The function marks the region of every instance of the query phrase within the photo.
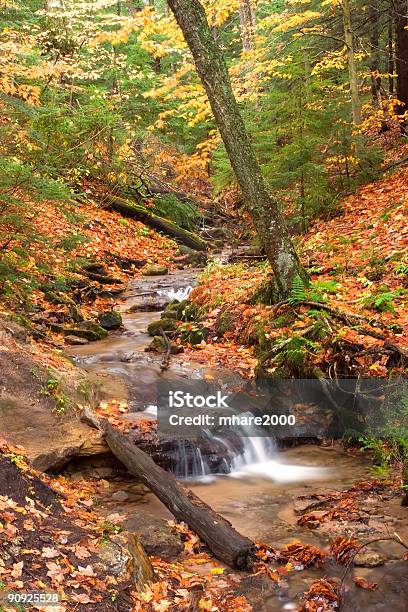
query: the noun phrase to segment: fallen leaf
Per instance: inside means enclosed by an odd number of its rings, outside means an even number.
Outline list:
[[[368,582],[365,578],[361,577],[354,577],[354,582],[358,587],[369,590],[376,590],[378,586],[378,584],[376,583],[372,583]]]

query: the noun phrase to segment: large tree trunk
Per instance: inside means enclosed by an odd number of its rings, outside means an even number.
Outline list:
[[[238,533],[227,520],[213,510],[192,492],[182,487],[171,473],[167,472],[157,465],[150,456],[129,441],[128,437],[112,427],[107,420],[97,421],[97,426],[103,428],[106,440],[114,455],[126,466],[130,473],[142,481],[165,505],[177,519],[184,522],[201,538],[216,557],[232,567],[239,569],[250,568],[253,562],[255,549],[252,541]]]
[[[358,81],[355,57],[353,36],[351,20],[351,13],[350,0],[343,0],[342,6],[343,8],[343,13],[344,35],[347,52],[348,65],[350,89],[352,112],[353,124],[356,126],[360,125],[362,120],[360,103],[358,85]]]
[[[275,299],[285,298],[291,290],[293,277],[300,274],[306,281],[306,276],[301,266],[287,230],[285,222],[275,199],[271,197],[257,161],[232,90],[228,70],[220,49],[209,26],[204,9],[198,0],[168,0],[169,5],[182,31],[190,49],[199,75],[205,89],[217,124],[246,205],[274,273]]]
[[[397,98],[405,105],[401,108],[401,112],[406,112],[408,109],[408,30],[406,29],[408,26],[408,7],[407,0],[397,0],[394,5],[396,14],[395,21],[396,48],[395,52],[396,56],[397,88]]]

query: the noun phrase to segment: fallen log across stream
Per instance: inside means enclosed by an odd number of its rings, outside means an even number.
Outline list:
[[[204,542],[216,558],[237,569],[249,569],[253,564],[255,549],[253,542],[248,538],[238,533],[226,519],[217,513],[192,492],[181,485],[171,473],[167,472],[156,464],[151,457],[131,442],[127,436],[111,426],[106,419],[98,419],[99,425],[112,452],[126,467],[131,474],[143,482],[162,502],[178,520],[185,522]]]
[[[108,207],[126,217],[140,221],[146,225],[171,237],[191,248],[198,251],[206,251],[210,244],[194,233],[184,229],[169,220],[156,215],[149,211],[144,207],[138,204],[117,196],[111,196],[108,201]]]

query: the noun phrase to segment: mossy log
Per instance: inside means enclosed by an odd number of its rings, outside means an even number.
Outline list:
[[[189,247],[198,251],[206,251],[208,248],[208,242],[204,240],[195,234],[181,228],[172,222],[156,215],[147,210],[146,208],[138,204],[131,202],[127,199],[116,196],[112,196],[109,200],[108,207],[118,212],[124,216],[130,218],[135,219],[156,230],[164,233]]]

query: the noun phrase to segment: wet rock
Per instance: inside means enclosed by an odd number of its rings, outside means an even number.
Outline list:
[[[113,253],[110,257],[119,267],[125,270],[131,268],[135,268],[139,269],[147,264],[147,259],[140,259],[125,257],[118,256]]]
[[[141,544],[148,555],[153,556],[158,556],[166,560],[174,560],[183,550],[183,544],[179,535],[170,528],[166,521],[147,512],[136,512],[128,519],[124,523],[125,528],[130,532],[136,534]]]
[[[246,597],[249,603],[253,606],[253,610],[264,611],[278,609],[282,609],[282,605],[278,598],[278,593],[279,589],[278,585],[265,575],[251,575],[242,579],[238,586],[237,593]],[[277,598],[279,603],[277,606]]]
[[[81,345],[85,345],[89,343],[89,340],[85,338],[73,335],[66,335],[65,338],[66,343],[72,345],[76,345],[80,346]]]
[[[167,267],[163,265],[157,264],[152,264],[154,265],[147,266],[143,271],[143,276],[158,276],[167,275],[169,271]]]
[[[101,327],[98,323],[92,320],[87,320],[80,323],[74,327],[65,327],[60,330],[67,336],[71,335],[79,337],[84,338],[90,341],[94,341],[102,339],[107,336],[107,331]]]
[[[208,259],[208,255],[201,251],[196,251],[187,247],[181,245],[179,249],[179,255],[174,258],[174,262],[180,264],[196,266],[203,266],[207,263]]]
[[[150,312],[163,310],[168,302],[167,296],[159,296],[156,294],[150,294],[152,295],[140,296],[133,299],[128,311],[130,313],[144,311]]]
[[[133,351],[129,351],[119,356],[119,361],[123,363],[129,363],[136,359],[137,357],[137,353]]]
[[[152,566],[142,546],[135,535],[127,532],[110,537],[109,541],[101,546],[98,552],[98,556],[103,563],[96,564],[97,569],[105,570],[110,575],[121,577],[125,574],[130,574],[133,583],[139,591],[144,589],[145,585],[154,580],[154,574]]]
[[[110,310],[112,311],[102,312],[98,317],[100,326],[106,330],[114,330],[119,329],[122,325],[122,317],[119,311]]]
[[[307,497],[304,496],[294,499],[293,504],[293,508],[296,515],[302,515],[313,510],[324,507],[330,503],[330,491],[326,491],[321,493],[319,492],[313,494],[313,496]]]
[[[126,491],[120,490],[115,492],[111,495],[111,499],[115,501],[122,502],[124,502],[128,500],[129,499],[129,495]]]
[[[105,289],[99,292],[100,297],[115,297],[125,292],[127,288],[127,284],[120,284],[119,286],[113,287],[109,289]]]
[[[372,567],[376,567],[384,564],[386,560],[386,557],[380,553],[370,549],[364,549],[354,557],[354,565],[360,567],[365,567],[369,568]]]
[[[147,350],[156,352],[161,353],[166,353],[168,349],[165,341],[162,336],[154,336],[154,337]],[[170,347],[170,354],[179,354],[184,352],[184,347],[171,343]]]
[[[357,586],[350,580],[343,592],[342,612],[381,612],[385,611],[400,612],[406,612],[407,608],[408,594],[407,561],[398,561],[391,563],[387,563],[386,569],[376,570],[372,570],[369,575],[365,575],[369,582],[373,581],[379,583],[379,588],[375,590],[363,589]]]
[[[161,319],[150,323],[147,329],[149,335],[153,336],[157,336],[160,332],[160,330],[167,331],[174,331],[178,328],[176,323],[173,319],[163,318]]]

